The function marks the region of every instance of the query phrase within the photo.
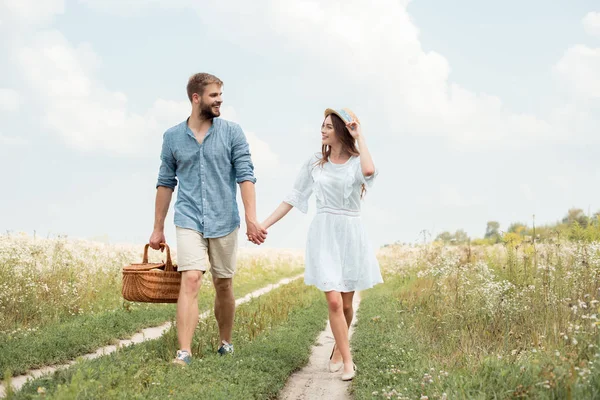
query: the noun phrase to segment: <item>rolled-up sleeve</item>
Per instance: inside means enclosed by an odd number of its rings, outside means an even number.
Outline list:
[[[232,155],[231,159],[235,171],[236,181],[237,183],[241,183],[245,181],[249,181],[256,184],[256,179],[254,175],[254,166],[252,162],[249,146],[241,127],[236,126],[233,132],[232,147],[231,151]]]
[[[313,166],[312,159],[311,159],[304,163],[297,177],[292,190],[284,199],[284,202],[291,205],[304,213],[308,213],[308,201],[313,191],[313,184],[314,184],[311,172]]]
[[[177,186],[176,171],[176,161],[173,155],[171,148],[169,144],[169,137],[165,133],[163,136],[163,141],[161,153],[161,163],[158,176],[156,187],[162,186],[167,187],[173,189]]]

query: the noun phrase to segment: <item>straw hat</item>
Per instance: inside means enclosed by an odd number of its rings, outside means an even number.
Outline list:
[[[347,124],[351,122],[354,120],[360,124],[360,122],[357,116],[348,108],[337,109],[327,108],[324,113],[325,118],[326,117],[331,114],[335,114],[339,117]]]

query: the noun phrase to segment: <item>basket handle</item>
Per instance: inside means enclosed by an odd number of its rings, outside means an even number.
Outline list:
[[[167,253],[167,260],[165,266],[165,271],[174,271],[174,268],[172,262],[169,246],[165,243],[160,243],[160,248],[162,249],[166,249]],[[144,250],[143,259],[142,263],[147,265],[148,261],[148,250],[150,245],[146,243]]]

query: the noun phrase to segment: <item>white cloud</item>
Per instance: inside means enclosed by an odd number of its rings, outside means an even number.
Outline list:
[[[20,93],[12,89],[8,89],[0,88],[0,111],[13,112],[17,111],[21,105],[22,101]]]
[[[261,139],[253,132],[246,131],[245,133],[251,152],[253,162],[258,173],[267,174],[270,170],[272,173],[274,169],[279,166],[279,158],[277,154],[273,152],[269,144]]]
[[[419,39],[419,32],[403,4],[393,0],[382,0],[371,2],[368,8],[359,0],[324,2],[292,0],[284,2],[272,1],[265,9],[266,24],[280,36],[286,38],[286,47],[308,54],[307,61],[311,58],[324,64],[325,74],[334,71],[356,86],[356,90],[378,101],[381,105],[382,115],[392,124],[400,119],[405,130],[420,135],[424,134],[445,137],[460,145],[473,148],[503,145],[516,146],[539,139],[556,136],[548,122],[534,115],[516,113],[507,108],[499,98],[483,93],[475,93],[449,81],[450,67],[448,61],[441,55],[433,51],[424,52]],[[232,25],[223,30],[235,41],[243,40],[241,32],[254,29],[251,18],[241,21],[224,18],[220,23]],[[229,12],[234,14],[236,5],[228,3],[231,8]],[[252,40],[248,40],[245,45],[252,46]],[[253,38],[257,33],[252,31]]]
[[[589,35],[596,36],[600,37],[600,12],[590,12],[583,18],[582,22],[585,30]]]
[[[58,14],[64,13],[65,5],[63,0],[2,0],[0,3],[0,14],[2,17],[2,26],[8,25],[9,23],[30,26],[45,23],[50,21]]]
[[[103,151],[126,155],[143,155],[152,149],[159,148],[163,131],[189,116],[190,107],[189,100],[173,101],[157,99],[149,109],[142,113],[131,112],[127,95],[118,91],[111,91],[94,78],[95,71],[102,61],[88,44],[73,46],[59,31],[46,31],[38,33],[32,43],[18,51],[17,60],[27,83],[33,91],[40,87],[46,88],[41,93],[45,125],[60,136],[71,147],[86,151]],[[253,132],[246,132],[257,170],[273,169],[278,163],[278,156],[270,149],[269,145]],[[3,102],[7,103],[7,107],[14,107],[14,92],[0,92],[0,109]],[[237,116],[232,106],[226,106],[223,110],[223,117],[235,121]]]
[[[563,56],[558,62],[554,68],[555,72],[565,87],[579,96],[586,98],[600,98],[600,48],[591,48],[584,45],[575,45],[567,50]]]
[[[238,123],[239,123],[235,109],[231,106],[226,104],[221,105],[221,113],[220,117],[224,119]]]
[[[307,63],[313,61],[323,65],[321,75],[332,74],[343,75],[360,92],[381,104],[382,115],[392,125],[401,119],[403,130],[412,134],[443,137],[462,148],[476,149],[502,146],[521,147],[544,140],[566,140],[572,133],[566,121],[560,120],[550,113],[544,118],[537,115],[513,111],[498,97],[484,93],[476,93],[450,81],[450,65],[444,56],[434,51],[425,51],[420,42],[419,31],[406,8],[408,1],[378,0],[371,2],[367,8],[362,0],[330,1],[324,2],[313,0],[258,0],[253,2],[235,1],[201,4],[188,0],[167,1],[155,0],[144,2],[137,0],[120,1],[80,0],[92,7],[109,12],[130,13],[141,7],[189,8],[196,11],[202,22],[221,27],[222,37],[247,48],[264,47],[265,39],[277,47],[274,37],[285,43],[286,51],[302,52]],[[588,96],[596,96],[600,70],[597,66],[597,50],[576,47],[558,64],[557,69],[569,86]],[[586,27],[596,27],[597,13],[590,13],[583,19]],[[257,18],[264,20],[263,24],[255,24]]]
[[[261,139],[254,132],[245,130],[243,125],[240,124],[244,130],[250,149],[252,156],[253,163],[255,167],[257,175],[278,175],[273,173],[280,164],[278,155],[274,153],[269,144]],[[233,107],[225,104],[221,109],[221,118],[238,123],[237,113]]]
[[[47,31],[38,33],[32,43],[18,51],[17,60],[26,82],[32,90],[45,89],[39,92],[43,102],[44,112],[44,124],[53,131],[59,134],[69,146],[83,150],[102,150],[116,153],[144,155],[146,149],[159,147],[163,131],[187,116],[189,105],[184,102],[176,102],[160,99],[156,100],[152,107],[142,114],[129,111],[128,98],[124,93],[110,90],[94,79],[94,70],[99,64],[99,58],[86,43],[75,48],[59,31]]]
[[[419,32],[404,5],[392,0],[382,0],[370,3],[366,8],[363,1],[329,2],[309,3],[299,0],[284,2],[277,2],[274,8],[273,22],[277,30],[290,38],[295,45],[331,63],[337,63],[336,69],[357,85],[369,89],[369,95],[381,103],[385,115],[389,116],[390,123],[400,118],[408,131],[420,134],[444,136],[458,143],[472,147],[485,147],[501,145],[520,145],[543,136],[547,137],[551,128],[547,122],[533,115],[516,113],[507,108],[499,98],[482,93],[477,94],[449,81],[450,65],[443,56],[433,51],[424,51],[419,40]],[[331,56],[332,52],[340,56]]]

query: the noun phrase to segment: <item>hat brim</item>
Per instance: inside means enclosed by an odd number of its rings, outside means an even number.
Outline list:
[[[324,112],[324,117],[326,118],[329,114],[334,114],[341,118],[346,124],[349,124],[354,118],[358,123],[358,118],[351,111],[349,112],[343,109],[342,110],[338,110],[330,108],[327,108]]]

